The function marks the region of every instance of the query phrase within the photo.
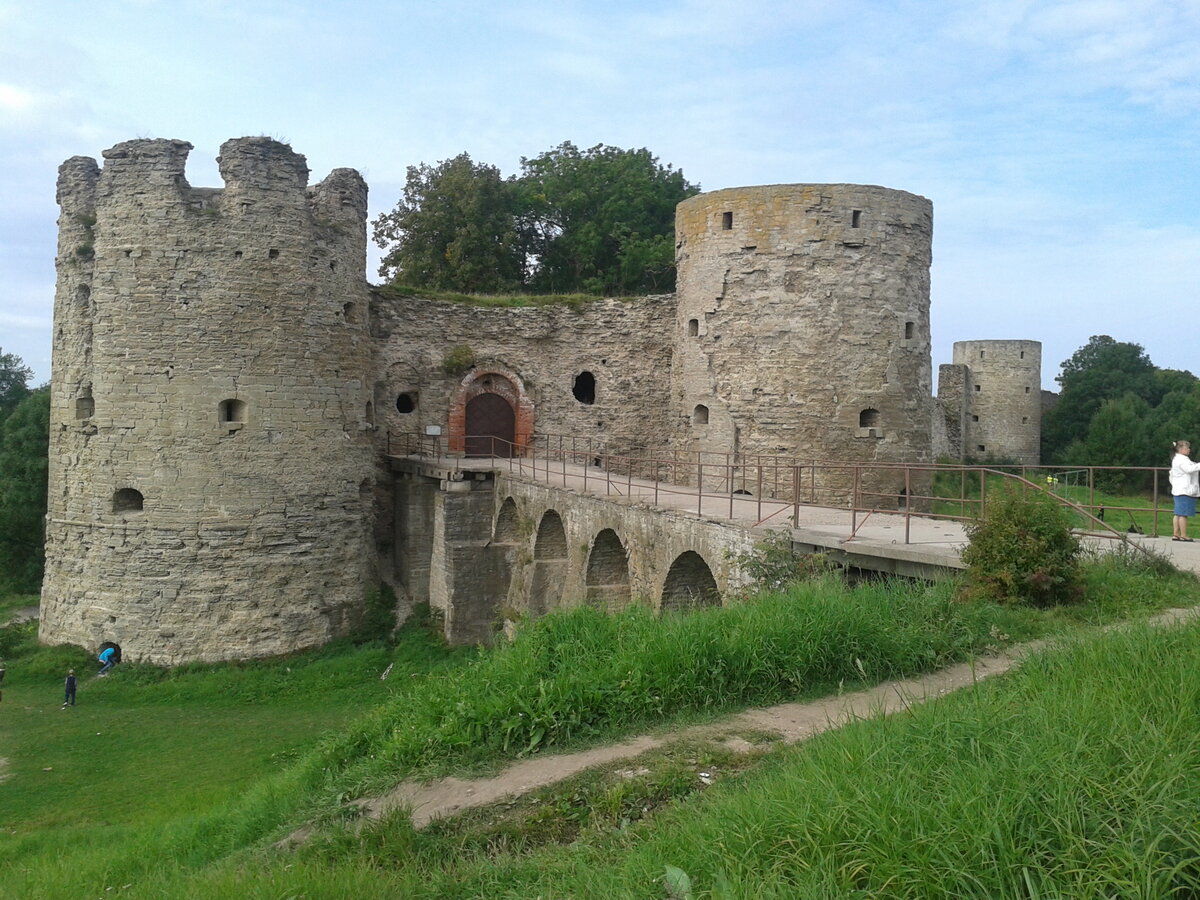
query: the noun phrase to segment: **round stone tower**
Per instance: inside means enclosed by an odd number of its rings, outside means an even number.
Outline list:
[[[172,140],[136,140],[106,150],[104,170],[82,156],[64,162],[59,177],[60,227],[52,389],[49,506],[40,635],[45,642],[118,643],[126,658],[162,663],[269,655],[317,645],[354,627],[372,571],[371,486],[373,463],[365,268],[366,185],[356,171],[341,168],[311,189],[304,157],[268,138],[243,138],[222,145],[219,163],[225,189],[193,189],[183,175],[190,144]]]
[[[1037,466],[1040,458],[1041,384],[1041,343],[1029,340],[982,340],[957,342],[953,346],[953,365],[965,368],[965,382],[963,386],[962,449],[966,458],[1006,460]]]
[[[677,445],[693,450],[782,455],[817,461],[924,462],[931,460],[931,367],[929,325],[929,269],[931,258],[932,206],[926,198],[877,186],[803,184],[735,188],[698,195],[679,204],[676,218],[678,306],[672,386]]]

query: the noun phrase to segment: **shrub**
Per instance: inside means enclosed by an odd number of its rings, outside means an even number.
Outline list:
[[[968,524],[966,530],[970,543],[961,556],[967,567],[967,590],[980,597],[1003,603],[1024,603],[1044,607],[1078,599],[1081,592],[1080,543],[1072,532],[1069,513],[1051,497],[1041,492],[1006,488],[990,498],[983,518]]]
[[[390,643],[397,623],[395,613],[397,599],[391,587],[385,583],[368,592],[365,599],[362,619],[354,635],[355,643],[365,643],[375,640],[382,640]]]
[[[825,553],[797,554],[792,547],[790,530],[780,530],[771,533],[746,552],[727,551],[726,557],[734,562],[743,574],[750,578],[751,584],[745,591],[746,596],[761,591],[779,591],[796,581],[812,577],[821,577],[831,572],[834,566]]]
[[[469,345],[456,345],[445,353],[442,363],[442,370],[449,375],[456,376],[464,374],[475,365],[475,353]]]

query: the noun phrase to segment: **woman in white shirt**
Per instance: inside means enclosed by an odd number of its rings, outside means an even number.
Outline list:
[[[1200,463],[1190,460],[1191,447],[1189,441],[1176,441],[1173,445],[1174,452],[1169,477],[1172,493],[1174,497],[1174,541],[1193,542],[1187,535],[1188,518],[1196,514],[1197,508],[1197,498],[1200,494]]]

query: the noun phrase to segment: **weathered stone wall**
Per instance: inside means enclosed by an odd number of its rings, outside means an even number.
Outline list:
[[[970,400],[967,394],[970,371],[966,365],[942,364],[939,368],[937,400],[938,413],[934,415],[933,449],[936,458],[948,458],[961,461],[964,455],[963,438]]]
[[[508,603],[517,611],[538,613],[554,607],[582,605],[599,592],[589,589],[589,565],[602,532],[613,531],[627,555],[628,598],[660,609],[668,576],[679,557],[690,552],[702,558],[711,573],[718,592],[724,596],[747,582],[731,555],[750,550],[756,541],[755,535],[742,526],[584,494],[520,480],[501,473],[496,478],[496,523],[493,534],[504,531],[499,521],[509,498],[515,506],[517,526],[506,539],[513,578]],[[549,599],[534,590],[537,566],[542,558],[537,539],[548,513],[557,514],[565,535],[565,550],[561,566]],[[612,585],[618,579],[606,578],[599,583]]]
[[[397,545],[398,587],[412,599],[428,599],[432,611],[441,617],[447,641],[458,644],[490,642],[501,630],[523,617],[535,618],[555,609],[587,604],[614,611],[636,601],[661,610],[716,604],[747,581],[734,557],[753,548],[757,536],[742,526],[662,510],[613,498],[601,498],[526,481],[503,472],[476,473],[460,480],[438,479],[419,474],[420,464],[398,461],[397,506],[403,509],[404,540]]]
[[[862,185],[777,185],[724,190],[699,195],[680,203],[677,213],[678,304],[671,386],[671,419],[676,445],[691,450],[785,455],[802,459],[923,462],[931,459],[932,398],[929,329],[929,273],[933,208],[927,199],[900,191]]]
[[[47,563],[41,614],[41,639],[95,646],[106,639],[121,644],[127,659],[167,662],[269,655],[321,643],[353,626],[372,572],[371,491],[373,478],[365,246],[366,186],[356,172],[341,168],[310,189],[304,157],[267,138],[227,141],[220,153],[223,189],[191,189],[183,173],[190,144],[168,140],[131,140],[106,151],[103,172],[89,159],[73,158],[61,168],[58,193],[61,206],[52,398]]]
[[[581,304],[499,308],[378,292],[373,302],[372,327],[378,343],[374,391],[382,428],[394,433],[426,431],[431,425],[449,439],[455,415],[461,431],[462,397],[473,386],[485,391],[480,379],[515,382],[527,404],[534,445],[540,450],[559,446],[558,435],[583,452],[589,441],[605,444],[612,453],[643,453],[666,446],[661,423],[666,419],[674,297],[652,296],[630,301],[603,299]],[[455,347],[469,347],[475,363],[467,372],[448,373],[443,365],[448,352]],[[594,377],[594,395],[588,403],[575,398],[576,379],[585,371]]]
[[[965,394],[968,401],[963,427],[963,452],[966,457],[977,459],[1003,459],[1033,465],[1040,461],[1040,427],[1042,407],[1040,342],[1025,340],[957,341],[953,347],[953,362],[968,369]]]
[[[576,452],[575,459],[693,450],[823,461],[928,462],[936,445],[977,442],[1014,457],[1037,446],[1037,419],[1021,405],[1024,395],[1040,398],[1035,342],[975,342],[999,355],[982,367],[955,359],[958,430],[933,416],[929,332],[930,203],[901,191],[859,185],[782,185],[720,191],[685,200],[677,214],[679,294],[584,303],[493,307],[410,296],[364,283],[366,186],[353,170],[340,169],[309,189],[304,157],[267,138],[245,138],[221,147],[222,189],[192,189],[183,173],[190,145],[180,141],[132,140],[106,151],[104,168],[77,156],[60,169],[50,491],[41,635],[47,642],[120,643],[128,658],[160,662],[269,655],[318,644],[352,627],[376,575],[396,584],[405,603],[428,600],[443,616],[453,641],[486,641],[506,610],[533,614],[580,601],[614,608],[640,598],[667,609],[714,601],[740,579],[723,551],[752,545],[745,529],[499,478],[496,483],[447,486],[385,464],[391,435],[438,434],[442,452],[468,453],[468,410],[481,398],[512,412],[514,453]],[[880,474],[867,503],[901,502],[899,480]],[[969,431],[969,413],[994,429]],[[1003,443],[1019,419],[1021,442]],[[983,398],[966,390],[977,372]]]

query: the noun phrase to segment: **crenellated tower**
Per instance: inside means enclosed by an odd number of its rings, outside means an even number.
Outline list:
[[[41,614],[41,639],[95,646],[106,640],[120,644],[127,658],[163,663],[270,655],[322,643],[354,627],[372,571],[373,419],[365,262],[366,184],[354,170],[339,169],[311,188],[305,158],[270,138],[243,138],[225,142],[218,158],[224,189],[191,188],[184,173],[190,143],[173,140],[130,140],[105,151],[103,170],[90,158],[73,157],[60,168],[47,555]]]

